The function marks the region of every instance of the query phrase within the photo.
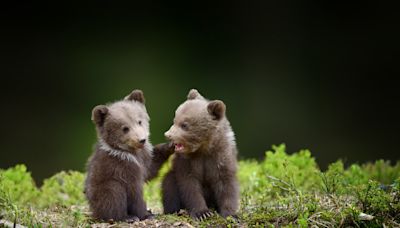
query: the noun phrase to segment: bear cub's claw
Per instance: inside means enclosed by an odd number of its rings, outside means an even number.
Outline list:
[[[211,217],[213,214],[213,212],[208,209],[198,212],[191,213],[191,216],[196,220],[202,221],[209,217]]]

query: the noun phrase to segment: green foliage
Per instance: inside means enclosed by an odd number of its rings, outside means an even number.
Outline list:
[[[400,215],[400,177],[396,179],[393,185],[391,197],[392,195],[393,199],[393,200],[391,204],[389,205],[393,208],[393,212],[396,214]]]
[[[379,160],[374,163],[360,164],[353,164],[347,167],[340,160],[330,165],[326,171],[320,171],[309,150],[303,150],[297,153],[288,154],[284,145],[279,145],[266,152],[266,156],[263,161],[247,160],[239,161],[238,177],[241,187],[241,205],[237,220],[233,218],[224,219],[217,215],[212,216],[204,221],[194,221],[185,212],[178,215],[158,215],[155,220],[138,224],[142,226],[160,224],[167,226],[191,224],[196,227],[235,227],[239,225],[251,227],[348,227],[379,227],[386,226],[391,227],[400,225],[400,162],[392,165],[387,161]],[[86,201],[83,192],[84,174],[72,171],[59,173],[45,180],[43,186],[37,188],[29,173],[24,165],[18,165],[6,170],[0,170],[0,213],[6,220],[30,226],[79,227],[86,227],[96,222],[91,219]],[[162,213],[161,196],[161,184],[162,176],[171,168],[168,162],[161,170],[159,177],[145,185],[144,196],[149,208],[156,213]]]
[[[257,161],[253,160],[247,160],[245,161],[239,161],[239,170],[237,176],[242,190],[252,187],[258,188],[260,184],[260,181],[258,177],[259,176],[261,171],[261,167]]]
[[[344,167],[343,162],[340,160],[336,162],[329,165],[328,169],[326,172],[322,172],[320,173],[322,181],[322,185],[323,191],[324,191],[328,194],[334,194],[338,192],[343,190],[344,178]]]
[[[253,161],[242,161],[240,164],[239,174],[238,174],[242,189],[241,208],[245,211],[253,210],[262,211],[273,206],[270,202],[276,202],[279,204],[287,204],[294,199],[298,199],[297,203],[301,204],[304,192],[312,193],[320,186],[321,182],[319,171],[315,160],[311,155],[310,151],[304,150],[290,155],[286,153],[286,146],[283,144],[278,146],[273,146],[273,151],[266,151],[266,158],[260,163]],[[301,215],[302,212],[293,212]],[[280,207],[278,204],[274,206]]]
[[[262,171],[261,175],[272,176],[279,179],[284,180],[298,190],[311,190],[318,186],[321,182],[319,178],[318,179],[319,170],[316,163],[314,158],[311,155],[310,151],[306,150],[301,150],[300,152],[289,155],[285,152],[286,148],[284,144],[277,146],[273,146],[273,151],[267,151],[265,160],[261,163]]]
[[[369,213],[374,214],[378,214],[380,213],[385,214],[389,212],[389,204],[391,200],[391,198],[389,194],[388,194],[381,188],[379,183],[375,181],[370,180],[367,184],[360,187],[355,191],[359,202],[361,203],[361,209],[366,212]]]
[[[30,226],[40,226],[43,224],[58,226],[79,226],[87,224],[88,220],[86,216],[87,210],[86,202],[83,193],[83,188],[84,174],[75,171],[65,172],[61,172],[46,180],[41,188],[37,188],[32,178],[25,165],[17,165],[6,170],[0,170],[0,213],[4,215],[6,219]]]
[[[244,222],[251,226],[267,226],[271,225],[305,227],[314,226],[373,226],[384,223],[394,226],[399,223],[399,203],[400,199],[399,180],[395,179],[400,177],[399,162],[393,167],[389,162],[379,161],[362,165],[354,164],[346,168],[341,160],[331,164],[325,172],[321,172],[317,166],[315,160],[309,151],[305,150],[290,155],[286,153],[284,145],[274,146],[272,151],[267,151],[265,160],[260,163],[252,161],[240,161],[239,179],[242,185],[241,204],[241,215]]]
[[[0,170],[0,192],[13,202],[17,203],[19,205],[24,205],[34,203],[38,196],[39,192],[32,178],[25,165],[17,165],[13,167],[6,170]]]
[[[343,181],[343,185],[348,186],[355,186],[362,185],[368,182],[368,181],[371,177],[370,176],[364,169],[364,168],[357,164],[352,164],[348,169],[344,171],[343,176],[344,174]]]
[[[400,164],[399,160],[395,166],[391,166],[389,161],[379,160],[374,163],[368,163],[362,166],[363,169],[368,175],[371,179],[378,181],[383,184],[392,184],[395,179],[399,176],[400,170]]]
[[[70,206],[75,205],[84,205],[85,201],[83,191],[83,187],[85,175],[79,172],[73,171],[67,172],[63,171],[50,178],[45,180],[43,185],[40,190],[41,190],[40,201],[39,203],[40,207],[48,207],[52,205]]]

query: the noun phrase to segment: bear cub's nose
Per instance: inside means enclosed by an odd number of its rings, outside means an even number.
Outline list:
[[[167,139],[171,139],[171,137],[169,133],[169,131],[165,132],[164,134]]]
[[[146,139],[143,139],[139,141],[142,145],[143,144],[146,142]]]

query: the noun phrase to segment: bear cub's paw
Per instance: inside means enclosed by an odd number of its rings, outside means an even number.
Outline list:
[[[146,220],[147,219],[151,220],[155,218],[155,214],[152,213],[151,210],[147,210],[147,214],[144,216],[142,220]]]
[[[236,214],[234,212],[226,210],[221,210],[220,215],[224,218],[231,217],[235,219],[236,219],[238,218]]]
[[[140,221],[140,219],[136,216],[129,216],[126,220],[125,218],[125,222],[130,223],[132,223]]]

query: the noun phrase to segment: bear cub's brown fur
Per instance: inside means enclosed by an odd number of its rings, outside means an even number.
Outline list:
[[[96,126],[98,141],[95,147],[95,150],[88,162],[87,169],[87,177],[85,183],[85,193],[94,218],[104,220],[116,220],[114,221],[146,219],[152,215],[147,209],[146,204],[143,198],[143,186],[146,181],[156,176],[161,166],[173,151],[170,150],[168,144],[159,144],[153,148],[149,140],[149,117],[145,107],[145,100],[142,91],[136,90],[122,100],[106,105],[100,105],[95,107],[92,112],[92,119]]]
[[[202,219],[211,215],[210,208],[216,209],[219,214],[224,217],[231,216],[235,216],[239,205],[239,185],[236,177],[237,163],[237,149],[233,132],[229,122],[225,115],[226,105],[220,100],[209,101],[199,94],[197,90],[192,89],[189,93],[186,101],[178,107],[176,111],[173,125],[165,134],[168,139],[172,141],[175,147],[175,152],[172,164],[172,168],[166,175],[162,183],[162,193],[164,213],[173,213],[177,212],[181,209],[186,209],[192,217]]]

